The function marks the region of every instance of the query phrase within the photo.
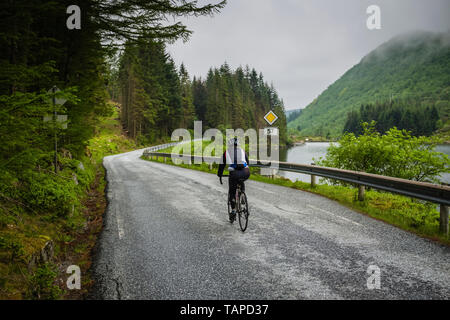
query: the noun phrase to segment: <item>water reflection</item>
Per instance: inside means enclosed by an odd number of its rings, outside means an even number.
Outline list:
[[[327,142],[309,142],[302,145],[292,146],[294,147],[288,148],[280,149],[280,161],[304,164],[310,164],[314,162],[313,158],[317,159],[326,155],[327,150],[330,144]],[[299,180],[306,182],[310,182],[310,176],[308,175],[292,172],[280,171],[280,175],[281,175],[293,181]]]
[[[450,145],[446,144],[448,145],[439,145],[436,147],[436,151],[444,153],[450,156]],[[450,173],[445,173],[441,175],[441,181],[447,184],[450,184]]]

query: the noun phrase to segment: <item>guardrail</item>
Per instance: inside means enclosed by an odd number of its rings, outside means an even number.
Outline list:
[[[170,143],[154,146],[148,148],[144,150],[144,156],[147,151],[149,152],[152,152],[168,148],[176,145],[180,143],[181,142],[173,142],[175,143]]]
[[[450,187],[448,186],[410,180],[361,172],[312,165],[283,162],[274,162],[249,159],[251,167],[271,168],[275,170],[279,170],[288,171],[311,175],[311,183],[314,187],[316,176],[348,182],[358,185],[358,200],[364,200],[365,186],[406,196],[436,203],[440,205],[440,232],[446,234],[449,232],[449,218],[450,194]],[[219,162],[221,158],[215,157],[207,157],[191,155],[181,155],[166,153],[154,152],[169,147],[167,146],[163,148],[155,149],[150,148],[145,150],[143,155],[149,157],[159,157],[177,159],[189,163],[200,163],[205,162],[210,164]]]

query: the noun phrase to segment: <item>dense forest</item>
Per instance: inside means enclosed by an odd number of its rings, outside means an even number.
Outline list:
[[[182,74],[178,72],[176,66],[165,51],[165,45],[162,41],[146,40],[136,44],[127,43],[124,51],[120,58],[120,66],[118,78],[119,98],[121,105],[121,121],[130,136],[143,142],[149,143],[170,136],[171,131],[193,120],[194,109],[190,92],[189,80]],[[182,66],[181,71],[185,72]],[[188,92],[185,91],[188,85]]]
[[[344,132],[352,132],[358,135],[363,133],[362,122],[368,122],[375,121],[375,128],[378,132],[383,133],[387,132],[391,128],[404,129],[411,132],[415,136],[429,136],[433,134],[437,128],[437,124],[439,120],[439,115],[436,107],[424,107],[414,101],[391,101],[383,103],[362,105],[358,111],[352,111],[348,114],[346,122],[344,126]]]
[[[299,117],[302,111],[302,109],[297,109],[299,110],[292,110],[292,111],[288,113],[288,112],[286,113],[287,119],[287,121],[288,123],[294,120]]]
[[[359,109],[361,105],[376,104],[376,103],[385,104],[392,100],[413,101],[415,105],[421,105],[424,111],[436,108],[440,118],[439,127],[450,127],[450,33],[413,32],[398,36],[381,45],[366,56],[356,65],[349,70],[339,79],[331,85],[303,110],[299,116],[287,125],[292,130],[299,130],[302,135],[338,136],[342,134],[348,113]]]
[[[280,143],[286,143],[286,120],[283,101],[279,97],[273,85],[268,85],[264,80],[263,75],[254,69],[238,67],[235,71],[231,70],[226,62],[219,68],[210,69],[205,80],[193,78],[193,101],[198,119],[204,121],[206,127],[212,127],[220,129],[231,128],[241,128],[245,129],[252,128],[258,129],[269,126],[264,119],[265,114],[271,110],[279,117],[274,125],[280,129]]]
[[[81,19],[82,25],[80,30],[69,30],[66,26],[66,8],[70,5],[70,1],[2,1],[0,9],[2,13],[0,45],[2,49],[0,53],[0,129],[3,142],[0,149],[1,170],[12,170],[12,172],[23,172],[27,168],[34,168],[39,164],[45,167],[49,163],[48,153],[53,150],[52,131],[42,120],[45,115],[53,112],[53,106],[47,101],[51,98],[47,91],[55,85],[62,89],[61,94],[69,101],[56,112],[68,115],[69,123],[67,130],[58,130],[60,139],[59,150],[66,149],[76,157],[82,155],[87,141],[94,133],[98,117],[108,113],[106,84],[110,78],[108,58],[124,41],[138,42],[145,37],[150,38],[169,39],[187,38],[191,32],[183,25],[178,23],[162,26],[159,22],[167,16],[198,15],[215,13],[225,4],[199,6],[195,3],[178,3],[171,1],[160,1],[156,2],[140,1],[129,2],[121,1],[102,3],[98,1],[82,1]],[[1,178],[10,176],[2,172]]]
[[[229,128],[240,128],[245,129],[252,128],[259,129],[267,126],[263,116],[271,109],[279,118],[275,124],[280,130],[280,143],[286,143],[286,122],[283,103],[273,86],[266,83],[262,74],[253,69],[239,67],[233,71],[226,62],[218,68],[211,68],[208,73],[206,79],[196,78],[191,79],[184,65],[177,68],[173,61],[167,53],[163,42],[151,40],[145,40],[138,43],[126,43],[124,52],[120,57],[118,74],[115,78],[118,84],[111,83],[111,87],[118,91],[117,95],[121,104],[121,120],[127,132],[132,137],[143,143],[147,143],[170,137],[172,131],[177,128],[193,128],[193,120],[199,120],[203,122],[203,129],[214,128],[221,130]]]
[[[190,32],[184,25],[178,24],[163,26],[157,22],[169,15],[173,16],[210,14],[223,7],[223,3],[198,7],[195,2],[177,4],[171,1],[150,2],[138,1],[131,3],[124,1],[101,3],[97,1],[83,1],[81,13],[82,26],[80,30],[69,30],[66,26],[68,1],[22,1],[2,1],[0,9],[2,13],[0,45],[2,49],[0,53],[0,132],[3,142],[0,147],[0,189],[11,188],[11,183],[39,167],[46,168],[51,165],[54,143],[52,138],[56,130],[59,139],[58,152],[66,151],[76,158],[82,157],[88,139],[93,136],[98,118],[110,112],[107,102],[106,84],[110,77],[107,59],[122,41],[139,43],[144,37],[166,39],[188,38]],[[62,89],[61,93],[68,101],[56,111],[60,114],[67,114],[69,121],[67,130],[50,127],[51,122],[43,123],[43,117],[54,112],[48,90],[55,85]],[[107,40],[115,41],[114,48]]]
[[[145,42],[150,50],[158,51],[158,41],[187,39],[191,33],[187,27],[172,18],[215,14],[224,7],[225,1],[202,5],[194,1],[174,1],[170,0],[150,1],[139,0],[131,1],[120,0],[114,1],[80,0],[76,2],[80,9],[80,29],[69,29],[66,23],[69,15],[66,11],[73,1],[16,0],[0,2],[0,134],[2,141],[0,148],[0,297],[55,298],[54,292],[43,293],[41,285],[51,284],[56,273],[45,265],[39,266],[39,272],[26,264],[43,243],[50,239],[55,242],[55,254],[66,254],[74,232],[82,231],[87,222],[82,203],[97,174],[101,174],[101,165],[87,147],[105,116],[111,115],[114,109],[108,100],[108,83],[118,83],[110,71],[116,50],[133,51],[133,44]],[[159,93],[164,101],[164,107],[169,109],[185,102],[182,83],[168,61],[164,66],[167,70],[167,79],[160,84],[163,88]],[[48,91],[55,86],[61,89],[55,98],[68,100],[64,105],[52,105],[53,95]],[[67,116],[68,124],[43,120],[54,113]],[[145,97],[141,82],[130,82],[140,89],[133,92],[139,96],[135,103]],[[143,78],[158,83],[159,79],[150,74]],[[171,90],[176,90],[179,97],[172,101]],[[113,142],[109,138],[104,148],[110,148]],[[166,131],[166,123],[157,123]],[[146,116],[151,119],[149,112],[155,109],[147,109]],[[146,39],[155,39],[149,45]]]

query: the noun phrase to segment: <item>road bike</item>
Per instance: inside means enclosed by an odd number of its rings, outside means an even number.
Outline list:
[[[245,192],[242,187],[244,180],[239,180],[237,185],[235,198],[236,210],[236,214],[238,217],[240,228],[244,233],[247,228],[249,214],[248,203],[247,198]],[[228,203],[228,212],[230,219],[230,223],[233,223],[235,219],[231,217],[231,212],[232,210],[231,203],[228,195],[227,199],[228,199],[227,205]],[[223,184],[222,177],[226,177],[230,175],[223,175],[220,179],[220,183]]]

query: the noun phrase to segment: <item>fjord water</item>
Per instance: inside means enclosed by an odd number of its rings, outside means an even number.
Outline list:
[[[436,151],[444,153],[450,156],[450,145],[448,144],[444,145],[439,145],[436,147]],[[450,184],[450,173],[445,173],[441,175],[441,182],[445,183],[446,184]]]
[[[329,142],[308,142],[302,145],[297,145],[290,148],[280,149],[280,161],[303,164],[310,164],[314,162],[313,158],[317,160],[321,157],[324,157],[330,144]],[[279,174],[293,181],[299,180],[306,182],[310,182],[310,176],[308,175],[291,172],[281,171]],[[436,147],[436,151],[444,153],[450,156],[450,145],[439,145]],[[443,174],[441,177],[441,181],[447,184],[450,184],[450,174]]]

